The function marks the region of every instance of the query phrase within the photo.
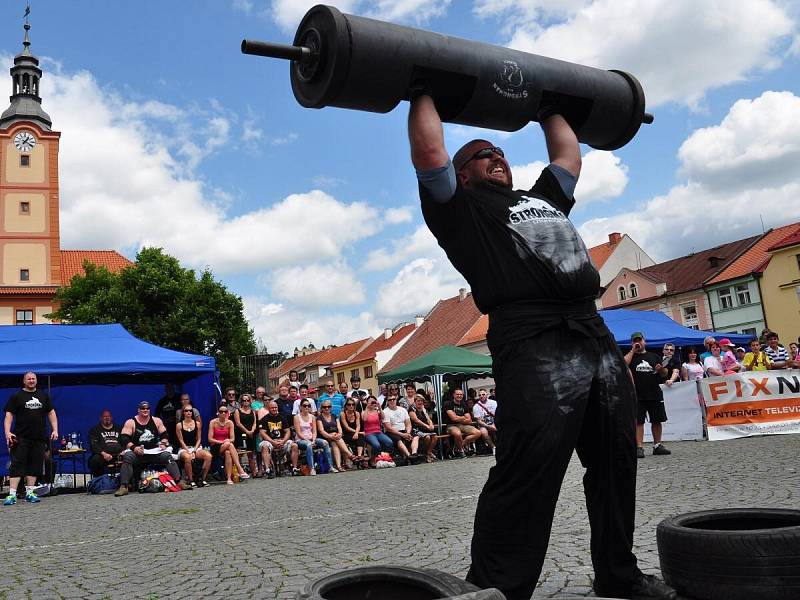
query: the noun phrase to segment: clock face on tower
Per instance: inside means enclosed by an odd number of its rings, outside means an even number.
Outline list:
[[[26,131],[18,132],[14,138],[15,147],[22,152],[27,152],[31,151],[34,147],[36,143],[36,139],[30,132]]]

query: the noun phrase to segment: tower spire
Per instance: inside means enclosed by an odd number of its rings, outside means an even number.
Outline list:
[[[28,1],[24,15],[25,22],[23,26],[24,30],[23,51],[14,58],[14,65],[10,70],[12,81],[12,93],[10,97],[11,105],[0,116],[0,129],[5,128],[17,121],[33,121],[46,130],[50,130],[52,123],[50,117],[41,107],[41,98],[39,92],[39,84],[43,73],[39,66],[39,59],[31,53],[29,33],[31,27],[29,21],[30,5]]]

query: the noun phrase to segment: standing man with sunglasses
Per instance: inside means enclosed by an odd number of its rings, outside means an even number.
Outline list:
[[[502,150],[482,138],[468,142],[450,159],[445,147],[442,123],[426,82],[413,85],[408,125],[412,161],[417,173],[423,218],[452,263],[469,283],[477,307],[489,316],[488,340],[499,399],[496,421],[499,432],[496,460],[477,503],[471,554],[472,562],[467,579],[481,587],[498,587],[509,600],[529,600],[534,590],[543,565],[560,486],[575,448],[586,470],[584,481],[591,531],[591,552],[595,574],[594,588],[597,595],[627,598],[675,599],[675,591],[656,579],[642,573],[632,552],[636,485],[635,395],[622,355],[594,305],[601,283],[585,245],[567,216],[574,204],[572,196],[581,167],[580,147],[574,131],[555,106],[544,105],[536,116],[543,129],[550,161],[530,190],[513,189],[511,170]]]

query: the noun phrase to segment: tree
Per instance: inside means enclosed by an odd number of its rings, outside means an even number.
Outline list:
[[[166,254],[159,248],[144,248],[137,254],[135,263],[116,274],[88,262],[83,263],[85,275],[77,275],[56,293],[55,304],[60,307],[48,317],[70,323],[92,324],[99,323],[120,323],[136,337],[170,349],[213,356],[225,385],[236,385],[238,381],[238,356],[255,353],[255,343],[252,330],[245,319],[241,298],[227,290],[223,284],[215,280],[210,270],[204,270],[198,278],[193,270],[182,268],[177,259]]]

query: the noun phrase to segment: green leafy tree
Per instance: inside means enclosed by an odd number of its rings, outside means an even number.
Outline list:
[[[136,337],[167,348],[214,357],[225,385],[236,385],[238,381],[238,356],[255,353],[254,335],[245,318],[241,298],[227,290],[223,284],[215,280],[210,270],[204,270],[198,278],[194,270],[182,268],[177,259],[166,254],[159,248],[144,248],[137,254],[135,263],[116,274],[88,262],[84,263],[85,275],[75,275],[69,283],[58,290],[55,298],[58,309],[48,317],[75,324],[120,323]]]

